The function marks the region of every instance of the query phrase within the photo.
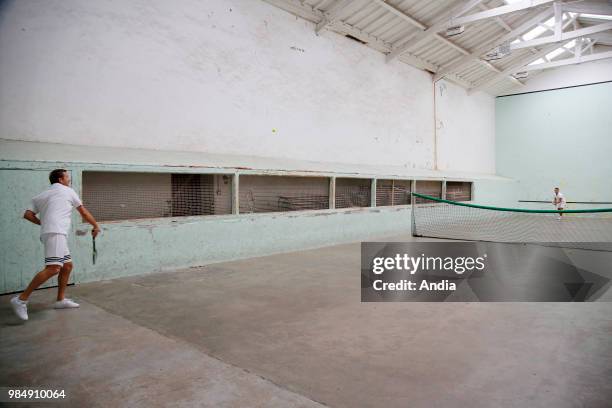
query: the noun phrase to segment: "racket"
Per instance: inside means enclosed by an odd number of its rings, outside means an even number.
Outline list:
[[[97,252],[95,238],[92,234],[92,260],[94,265],[95,265],[97,256]]]

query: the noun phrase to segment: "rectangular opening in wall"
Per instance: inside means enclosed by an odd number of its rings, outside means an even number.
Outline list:
[[[275,176],[263,175],[240,175],[239,195],[240,213],[286,212],[291,211],[329,209],[329,179],[324,177]]]
[[[377,180],[376,193],[376,206],[393,206],[410,204],[411,200],[411,180]]]
[[[365,207],[371,206],[371,179],[347,178],[336,178],[335,205],[336,208]]]
[[[446,186],[446,199],[454,201],[471,201],[472,197],[472,182],[463,182],[447,181]]]
[[[170,173],[106,172],[84,171],[82,177],[83,202],[98,221],[112,221],[145,218],[153,218],[231,214],[232,175]]]
[[[442,181],[428,180],[417,180],[416,185],[415,192],[437,198],[441,198],[442,194]],[[423,199],[415,198],[415,203],[420,203],[424,202]]]

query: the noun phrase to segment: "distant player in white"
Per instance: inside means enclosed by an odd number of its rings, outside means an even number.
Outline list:
[[[557,187],[554,188],[553,204],[557,210],[563,211],[566,205],[566,201],[564,195],[559,191],[561,190]],[[562,215],[562,213],[558,213],[559,219],[561,219]]]
[[[33,198],[31,206],[24,214],[24,219],[41,226],[40,240],[44,243],[45,259],[45,268],[34,277],[24,292],[11,299],[11,304],[17,316],[23,320],[28,320],[27,307],[28,298],[35,289],[52,277],[59,273],[56,309],[73,308],[79,307],[79,304],[65,297],[65,291],[72,268],[72,261],[67,242],[67,235],[70,229],[72,209],[76,208],[84,219],[93,226],[92,234],[94,238],[99,234],[100,229],[95,219],[84,206],[76,193],[70,186],[70,173],[64,169],[57,169],[50,172],[49,179],[51,184],[50,188]]]

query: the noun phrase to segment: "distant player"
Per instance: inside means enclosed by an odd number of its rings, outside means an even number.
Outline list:
[[[559,191],[561,190],[557,187],[554,188],[554,193],[553,200],[552,202],[556,209],[560,211],[563,211],[566,205],[566,201],[564,195]],[[558,216],[561,220],[562,214],[563,213],[559,213]]]
[[[79,307],[79,304],[64,296],[65,291],[72,268],[72,261],[67,242],[67,235],[70,229],[72,209],[76,208],[84,219],[93,226],[92,234],[94,238],[99,234],[100,229],[95,219],[83,205],[77,194],[70,186],[70,173],[64,169],[57,169],[50,172],[49,179],[51,185],[48,189],[32,199],[31,207],[24,214],[24,219],[41,226],[40,240],[44,243],[45,261],[45,268],[34,277],[24,292],[17,296],[12,298],[10,302],[17,316],[23,320],[28,320],[27,307],[27,301],[32,292],[38,287],[53,276],[58,275],[58,287],[56,309],[73,308]]]

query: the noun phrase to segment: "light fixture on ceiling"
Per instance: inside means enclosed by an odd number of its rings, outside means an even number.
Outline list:
[[[465,26],[461,25],[457,25],[457,26],[448,27],[446,31],[446,35],[447,37],[451,37],[462,34],[465,30]]]
[[[487,61],[497,60],[502,58],[510,54],[510,45],[508,44],[503,44],[495,48],[486,54],[485,53],[484,59]]]
[[[526,71],[522,71],[514,74],[513,77],[516,79],[523,79],[528,77],[529,73]]]
[[[493,51],[486,54],[485,53],[484,59],[487,61],[491,61],[500,59],[506,56],[497,51]]]

